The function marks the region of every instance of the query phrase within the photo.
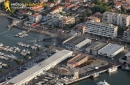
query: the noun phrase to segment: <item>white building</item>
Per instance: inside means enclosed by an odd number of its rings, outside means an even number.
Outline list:
[[[60,51],[59,51],[47,59],[34,66],[26,71],[11,79],[6,83],[9,83],[11,85],[25,85],[25,83],[27,83],[38,75],[40,75],[42,73],[43,75],[43,73],[56,65],[69,57],[71,57],[73,53],[74,52],[66,50],[62,50]]]
[[[103,12],[103,16],[102,20],[105,24],[106,23],[122,26],[128,26],[130,23],[130,16],[129,15],[121,14],[110,12],[105,12],[104,14]]]
[[[82,37],[78,37],[72,36],[72,37],[66,40],[62,43],[65,48],[70,49],[80,50],[83,46],[88,45],[92,42],[91,41],[90,39],[86,39]]]
[[[109,43],[109,44],[99,50],[98,53],[99,55],[106,56],[112,58],[124,50],[124,46],[119,45],[115,44],[113,44]]]
[[[88,47],[86,49],[86,53],[89,53],[94,55],[98,55],[98,50],[99,50],[105,46],[107,45],[107,43],[101,42],[96,42],[94,43]]]
[[[97,22],[86,22],[86,30],[84,30],[88,33],[101,36],[113,38],[113,37],[117,37],[117,35],[118,27],[114,25],[110,24],[101,23]]]

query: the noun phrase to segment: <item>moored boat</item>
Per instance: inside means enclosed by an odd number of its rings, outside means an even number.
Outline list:
[[[130,71],[130,66],[126,65],[127,66],[123,66],[121,69],[126,71]]]
[[[116,67],[118,66],[114,66],[108,69],[108,71],[109,73],[116,72],[118,68]]]
[[[99,73],[93,73],[91,77],[94,79],[95,78],[99,77]]]
[[[98,85],[111,85],[109,84],[104,80],[105,81],[101,81],[96,84]]]

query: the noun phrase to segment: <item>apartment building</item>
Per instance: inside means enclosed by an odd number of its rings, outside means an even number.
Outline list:
[[[62,6],[58,6],[54,8],[50,13],[53,13],[51,14],[62,12],[63,7]]]
[[[50,25],[55,24],[55,25],[59,23],[59,21],[63,16],[58,13],[54,13],[56,14],[47,14],[46,18],[47,18],[48,25]]]
[[[75,17],[67,16],[69,17],[65,16],[63,17],[62,17],[59,23],[60,28],[61,27],[64,27],[69,24],[74,24],[75,22]]]
[[[130,23],[130,16],[129,15],[121,14],[110,12],[107,12],[103,13],[103,15],[102,22],[116,25],[123,26],[127,27]]]
[[[86,28],[85,32],[92,34],[101,36],[113,38],[118,36],[117,35],[118,26],[112,25],[113,24],[108,24],[96,22],[86,22]]]
[[[130,29],[128,29],[124,31],[123,35],[123,39],[127,41],[128,42],[130,42]]]

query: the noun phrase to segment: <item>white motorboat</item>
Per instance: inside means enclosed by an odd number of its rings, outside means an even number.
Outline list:
[[[0,62],[0,66],[2,63],[3,62]]]
[[[0,47],[3,47],[3,45],[4,44],[0,43]]]
[[[96,84],[98,85],[111,85],[109,84],[104,80],[103,82],[101,81]]]
[[[7,67],[7,64],[4,64],[3,62],[2,66]]]
[[[2,68],[2,65],[0,65],[0,68]]]
[[[109,73],[116,72],[118,68],[116,67],[118,66],[114,66],[108,69],[108,71]]]

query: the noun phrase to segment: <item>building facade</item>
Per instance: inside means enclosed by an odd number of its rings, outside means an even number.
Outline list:
[[[126,29],[128,30],[125,30],[123,34],[123,38],[126,42],[130,42],[130,29]]]
[[[130,16],[129,15],[121,14],[110,12],[106,12],[102,14],[104,15],[103,16],[102,20],[105,24],[106,23],[117,25],[126,27],[130,25]]]
[[[101,36],[106,37],[112,38],[117,37],[117,35],[118,27],[111,24],[100,23],[96,22],[86,22],[86,32],[92,34]]]
[[[86,53],[89,53],[94,55],[98,55],[98,50],[99,50],[108,44],[106,43],[100,42],[96,42],[94,43],[88,47],[86,49]]]

